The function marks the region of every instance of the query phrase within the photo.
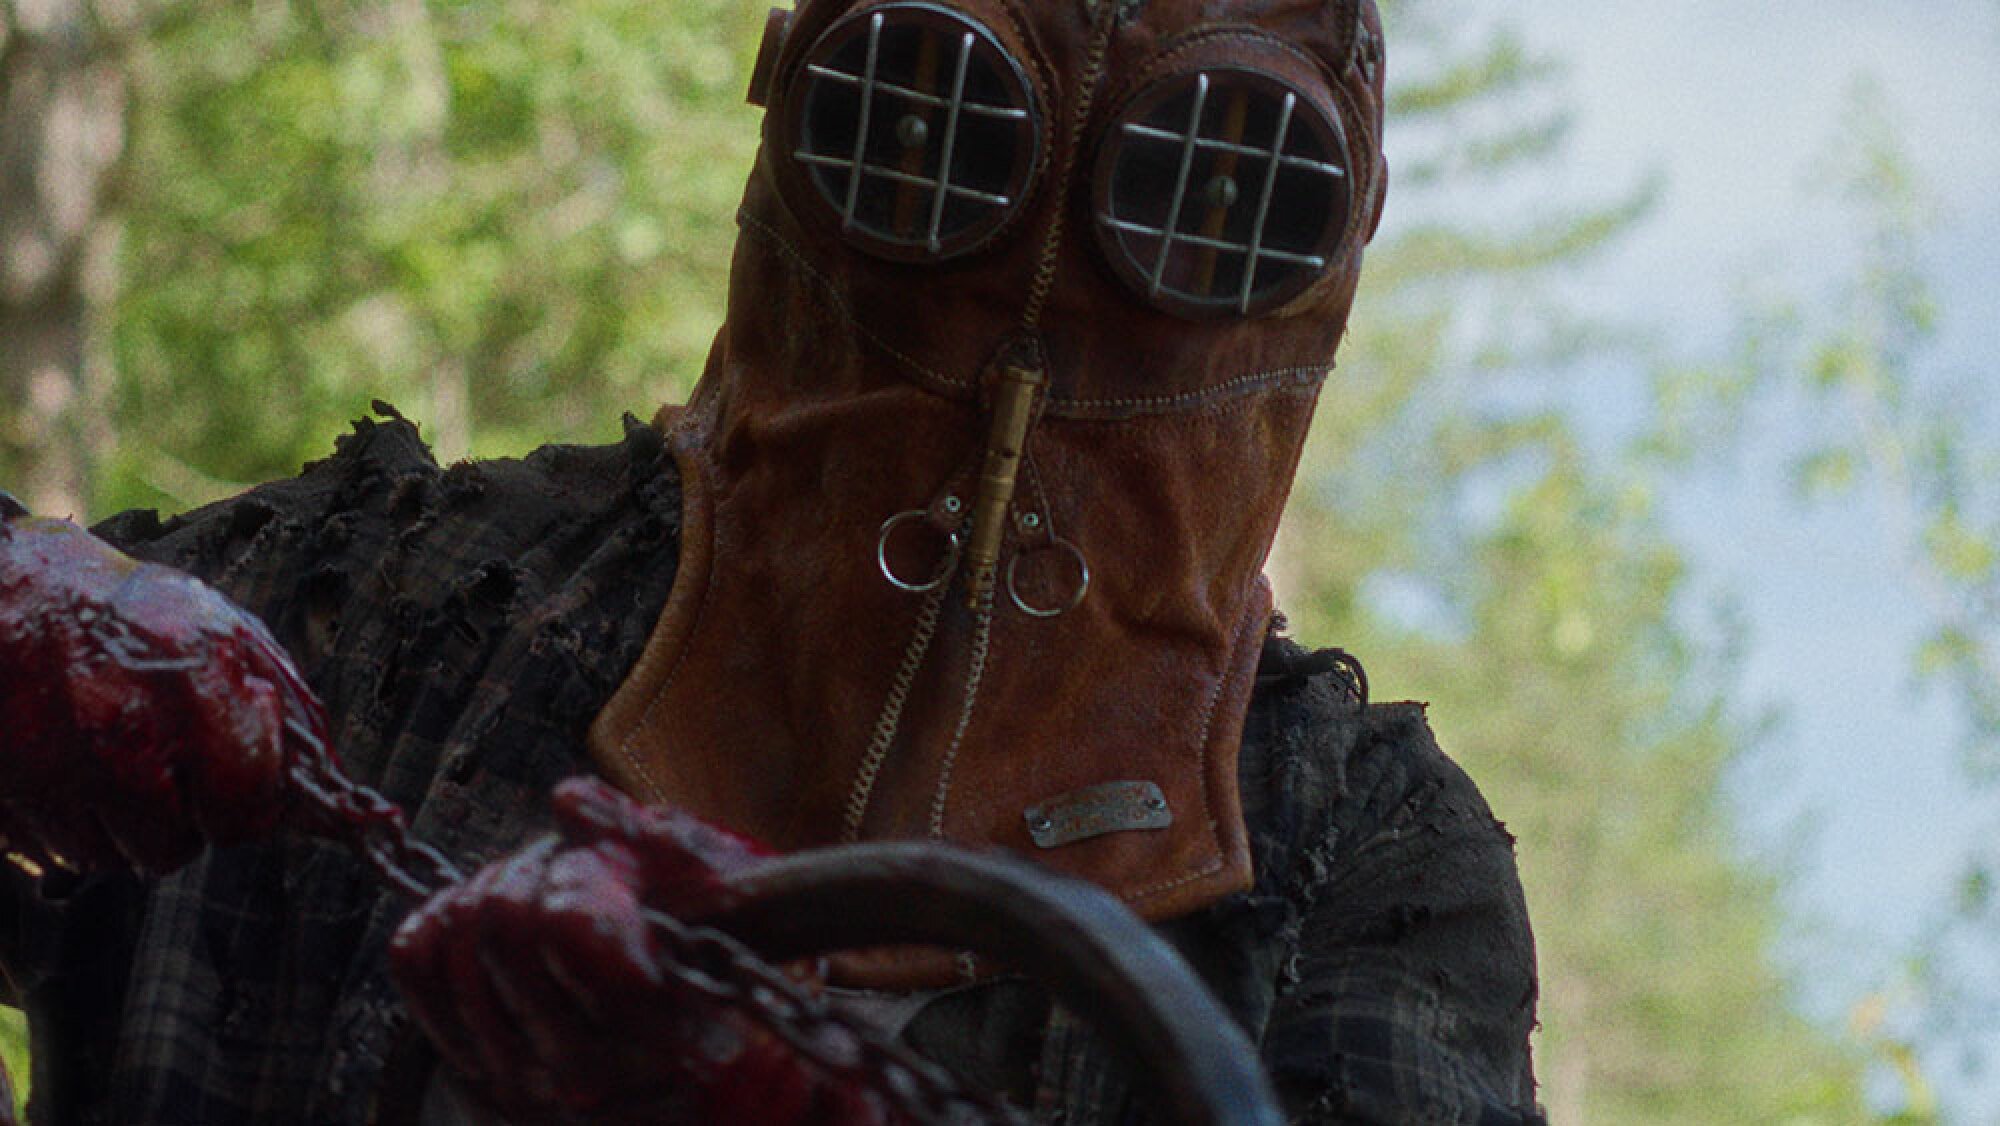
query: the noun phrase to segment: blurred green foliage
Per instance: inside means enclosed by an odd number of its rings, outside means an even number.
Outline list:
[[[0,1007],[0,1063],[4,1063],[8,1074],[14,1084],[15,1110],[17,1117],[24,1115],[28,1090],[29,1046],[25,1018],[19,1009]]]
[[[183,506],[296,468],[326,448],[331,421],[363,414],[371,397],[389,398],[419,420],[444,458],[521,452],[544,440],[609,439],[622,409],[645,414],[692,383],[720,317],[735,207],[758,124],[741,95],[765,4],[732,0],[482,4],[393,2],[167,4],[129,48],[133,87],[128,163],[116,209],[123,228],[120,292],[109,319],[118,439],[99,477],[98,507]]]
[[[1531,55],[1507,32],[1477,34],[1451,21],[1448,0],[1388,4],[1397,177],[1390,207],[1408,218],[1372,249],[1352,332],[1327,391],[1282,543],[1278,574],[1299,633],[1362,653],[1383,695],[1425,697],[1441,737],[1515,832],[1544,974],[1538,1068],[1553,1121],[1634,1123],[1867,1121],[1859,1051],[1797,1017],[1768,959],[1778,933],[1774,883],[1735,859],[1718,787],[1755,734],[1733,718],[1728,655],[1697,651],[1672,612],[1683,585],[1683,560],[1660,523],[1651,452],[1671,430],[1666,412],[1625,451],[1586,454],[1562,407],[1583,362],[1609,355],[1646,363],[1629,349],[1636,326],[1589,321],[1564,307],[1560,284],[1645,217],[1657,186],[1639,178],[1603,199],[1565,199],[1552,191],[1567,129],[1559,66]]]
[[[1884,87],[1866,79],[1855,83],[1816,179],[1850,220],[1846,244],[1823,247],[1829,255],[1854,259],[1853,267],[1802,298],[1765,298],[1744,310],[1736,355],[1705,370],[1689,368],[1691,417],[1743,411],[1745,404],[1784,402],[1798,436],[1786,450],[1799,499],[1806,506],[1867,503],[1880,513],[1867,546],[1902,565],[1899,597],[1925,632],[1905,659],[1912,685],[1949,704],[1961,738],[1965,779],[1988,789],[2000,778],[2000,446],[1996,446],[1992,371],[1953,371],[1938,354],[1944,311],[1926,273],[1939,211],[1918,180],[1906,130]],[[1987,831],[1962,854],[1958,914],[1932,927],[1914,960],[1907,1007],[1917,1013],[1899,1039],[1878,1031],[1895,1022],[1872,1017],[1865,1023],[1883,1067],[1907,1092],[1913,1116],[1959,1110],[1951,1096],[1991,1087],[1992,1014],[2000,998],[1990,971],[2000,910],[1990,891],[2000,858],[1995,808],[1989,799],[1982,808]],[[1934,1074],[1912,1071],[1928,1062]]]

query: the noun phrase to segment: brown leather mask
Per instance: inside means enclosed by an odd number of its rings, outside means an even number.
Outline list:
[[[1236,780],[1237,744],[1272,603],[1261,573],[1323,377],[1331,365],[1382,196],[1380,27],[1369,0],[804,0],[795,14],[775,12],[752,98],[769,106],[762,150],[741,211],[728,318],[690,405],[661,412],[683,475],[686,505],[680,576],[644,657],[590,732],[596,764],[633,795],[677,804],[784,850],[862,839],[926,837],[1013,849],[1114,890],[1149,919],[1184,913],[1252,882]]]

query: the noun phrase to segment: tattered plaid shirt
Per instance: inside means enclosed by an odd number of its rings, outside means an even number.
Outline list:
[[[366,422],[302,475],[162,524],[150,513],[125,514],[97,530],[129,552],[200,575],[266,619],[328,703],[346,771],[411,810],[416,833],[470,866],[509,851],[548,827],[546,794],[559,779],[588,769],[583,732],[638,655],[674,580],[681,493],[658,432],[629,421],[624,442],[604,448],[547,447],[523,460],[436,466],[407,422]],[[1436,748],[1417,705],[1367,706],[1346,669],[1275,638],[1268,647],[1242,745],[1242,794],[1254,852],[1256,887],[1162,928],[1257,1042],[1278,1091],[1301,1122],[1536,1123],[1528,1044],[1536,997],[1532,946],[1509,838],[1465,775]],[[73,888],[14,886],[0,950],[35,1037],[32,1114],[39,1123],[168,1126],[408,1122],[434,1062],[386,977],[386,942],[407,906],[385,893],[353,855],[329,844],[291,837],[264,845],[217,849],[167,879],[102,878]],[[1143,1106],[1091,1030],[1024,981],[1003,980],[925,996],[900,1007],[900,1035],[971,1081],[1008,1091],[1042,1121],[1077,1126],[1144,1121]]]

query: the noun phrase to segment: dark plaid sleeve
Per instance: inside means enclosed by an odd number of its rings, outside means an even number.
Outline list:
[[[1542,1122],[1536,1108],[1528,1045],[1536,994],[1533,947],[1509,836],[1465,774],[1439,750],[1417,704],[1369,707],[1348,736],[1327,724],[1320,738],[1349,738],[1346,748],[1302,747],[1276,770],[1293,773],[1292,794],[1323,793],[1331,805],[1301,804],[1287,830],[1298,835],[1288,895],[1298,920],[1261,1045],[1269,1071],[1289,1110],[1298,1121],[1498,1125]]]
[[[512,848],[547,824],[546,792],[560,778],[588,769],[583,732],[638,653],[672,583],[678,544],[679,484],[657,431],[629,422],[625,441],[601,448],[547,447],[525,459],[437,467],[406,421],[360,422],[330,458],[289,479],[164,524],[145,512],[116,518],[96,530],[131,554],[198,575],[266,620],[328,705],[342,767],[408,809],[417,834],[469,865]],[[364,1123],[408,1024],[383,970],[387,938],[405,910],[345,849],[293,836],[263,845],[211,850],[189,867],[150,885],[111,879],[31,907],[13,956],[27,952],[24,992],[36,1041],[36,1121],[138,1124]]]

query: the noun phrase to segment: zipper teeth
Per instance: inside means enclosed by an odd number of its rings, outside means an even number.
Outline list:
[[[969,727],[982,682],[990,647],[994,600],[994,593],[990,588],[981,594],[976,611],[975,633],[971,648],[967,673],[957,722],[941,762],[939,780],[933,796],[929,821],[929,831],[932,839],[943,839],[944,824],[956,760]]]
[[[1062,170],[1057,182],[1058,204],[1041,249],[1036,273],[1032,281],[1023,315],[1022,326],[1024,332],[1032,333],[1038,328],[1052,287],[1057,267],[1057,258],[1064,238],[1067,207],[1060,202],[1067,198],[1074,179],[1078,154],[1103,74],[1110,41],[1118,18],[1120,5],[1109,0],[1099,0],[1079,98],[1073,112]]]
[[[844,810],[843,840],[857,842],[882,768],[899,733],[908,698],[934,639],[950,584],[945,582],[927,596],[910,640],[873,729],[871,741],[857,770]],[[934,837],[941,836],[955,762],[972,716],[990,650],[992,591],[983,593],[976,616],[976,631],[957,722],[943,759],[941,774],[930,812],[930,830]],[[1060,198],[1066,197],[1074,179],[1078,153],[1104,71],[1110,40],[1119,16],[1119,3],[1099,2],[1080,93],[1072,115],[1063,166],[1057,184]],[[1031,335],[1038,327],[1052,288],[1065,231],[1066,208],[1058,206],[1045,236],[1023,314],[1022,331]]]
[[[870,743],[857,770],[845,807],[843,842],[852,843],[859,840],[864,819],[881,769],[898,734],[909,695],[930,649],[951,583],[941,583],[926,596],[911,638],[876,721]]]

